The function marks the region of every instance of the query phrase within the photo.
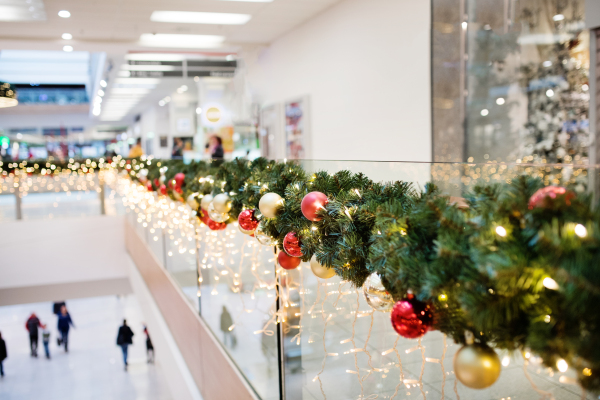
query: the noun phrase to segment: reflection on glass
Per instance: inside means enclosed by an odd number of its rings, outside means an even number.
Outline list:
[[[587,163],[589,141],[589,88],[588,83],[589,61],[589,34],[584,29],[584,0],[567,1],[515,0],[498,1],[484,0],[468,0],[466,4],[468,19],[466,26],[467,81],[466,118],[466,155],[469,161],[481,162],[492,161],[515,161],[559,163]]]

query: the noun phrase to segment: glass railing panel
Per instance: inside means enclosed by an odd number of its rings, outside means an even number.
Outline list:
[[[198,272],[196,254],[197,250],[193,227],[188,230],[177,228],[165,229],[163,237],[165,244],[164,248],[167,254],[165,258],[167,270],[179,286],[186,297],[195,309],[199,311],[198,294]]]
[[[201,229],[200,239],[201,305],[201,315],[237,366],[261,399],[266,400],[279,399],[279,372],[277,342],[275,269],[273,248],[260,245],[256,240],[238,231],[236,224],[232,224],[224,231],[211,231],[205,227]]]

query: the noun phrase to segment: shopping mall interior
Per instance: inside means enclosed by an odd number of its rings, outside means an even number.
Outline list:
[[[98,400],[423,400],[600,399],[600,317],[595,306],[600,300],[600,53],[600,0],[0,0],[0,399]]]

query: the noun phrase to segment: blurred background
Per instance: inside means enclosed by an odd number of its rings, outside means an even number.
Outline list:
[[[574,0],[437,0],[419,2],[379,0],[211,0],[162,2],[131,0],[1,0],[0,5],[0,79],[4,84],[0,113],[0,151],[3,159],[94,157],[115,154],[127,155],[138,138],[145,154],[161,157],[209,158],[208,140],[215,134],[222,139],[226,159],[238,156],[281,158],[412,161],[519,161],[571,163],[596,162],[592,145],[595,130],[597,66],[597,29],[600,19],[597,1]]]

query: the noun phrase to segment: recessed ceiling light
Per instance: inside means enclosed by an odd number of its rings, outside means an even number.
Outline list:
[[[72,34],[68,33],[63,33],[62,35],[62,39],[67,40],[71,40],[73,38]]]
[[[505,104],[505,99],[501,97],[500,97],[496,99],[496,103],[499,105],[501,105]]]
[[[565,16],[562,14],[558,14],[553,16],[553,20],[559,22],[557,21],[561,21],[565,19]]]
[[[223,43],[225,39],[223,36],[209,35],[174,34],[155,34],[147,33],[140,36],[140,44],[147,47],[161,47],[184,48],[207,48],[218,47]]]
[[[107,82],[105,80],[101,80],[100,82],[100,86],[102,87],[106,87],[107,86]]]
[[[241,25],[246,23],[251,19],[251,15],[245,14],[221,13],[195,12],[179,11],[154,11],[151,16],[151,21],[158,22],[185,23],[207,24],[230,25]]]
[[[67,52],[71,52],[73,51],[73,47],[69,45],[67,45],[63,47],[63,51]]]
[[[69,18],[71,15],[72,14],[68,11],[66,10],[62,10],[58,12],[58,16],[62,18]]]
[[[481,110],[480,114],[483,116],[487,116],[489,114],[489,110],[485,109]]]

